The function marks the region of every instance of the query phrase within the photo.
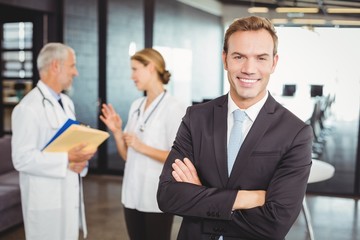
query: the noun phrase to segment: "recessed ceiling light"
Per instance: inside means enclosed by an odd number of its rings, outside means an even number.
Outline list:
[[[294,7],[279,7],[275,9],[277,13],[309,13],[318,13],[319,11],[319,9],[317,8]]]
[[[327,13],[360,13],[360,8],[327,8]]]

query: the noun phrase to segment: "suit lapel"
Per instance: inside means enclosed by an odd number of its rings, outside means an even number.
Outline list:
[[[214,144],[215,156],[218,172],[221,179],[222,185],[225,186],[228,180],[227,159],[227,115],[228,111],[227,102],[227,95],[220,99],[223,100],[218,104],[214,104],[214,127],[213,125],[214,133]]]
[[[275,121],[276,117],[275,110],[276,102],[270,94],[263,107],[261,109],[257,117],[245,139],[240,149],[233,167],[228,184],[233,185],[239,175],[243,174],[247,167],[246,167],[250,160],[250,156],[253,151],[254,150],[272,122]]]

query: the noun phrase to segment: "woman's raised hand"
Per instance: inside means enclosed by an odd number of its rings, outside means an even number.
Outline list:
[[[102,120],[105,124],[114,134],[118,132],[122,132],[122,120],[120,116],[116,112],[111,104],[102,104],[102,110],[101,108],[102,114],[103,115],[100,115],[101,122]]]

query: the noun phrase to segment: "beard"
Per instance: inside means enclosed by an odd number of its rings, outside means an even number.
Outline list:
[[[74,87],[71,85],[69,86],[65,89],[62,91],[64,93],[70,97],[73,97],[74,93]]]

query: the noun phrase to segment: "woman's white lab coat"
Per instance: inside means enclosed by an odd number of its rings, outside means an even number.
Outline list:
[[[12,115],[12,128],[13,132],[12,141],[12,155],[14,166],[20,173],[20,183],[22,204],[26,238],[28,240],[73,240],[78,239],[79,231],[79,226],[83,228],[85,237],[87,232],[86,226],[82,193],[82,188],[81,177],[68,169],[68,156],[66,152],[60,153],[45,153],[41,151],[45,145],[55,133],[57,130],[68,118],[75,119],[74,108],[73,102],[68,96],[61,94],[64,110],[62,109],[60,105],[43,82],[39,81],[36,87],[27,94],[15,108]]]

